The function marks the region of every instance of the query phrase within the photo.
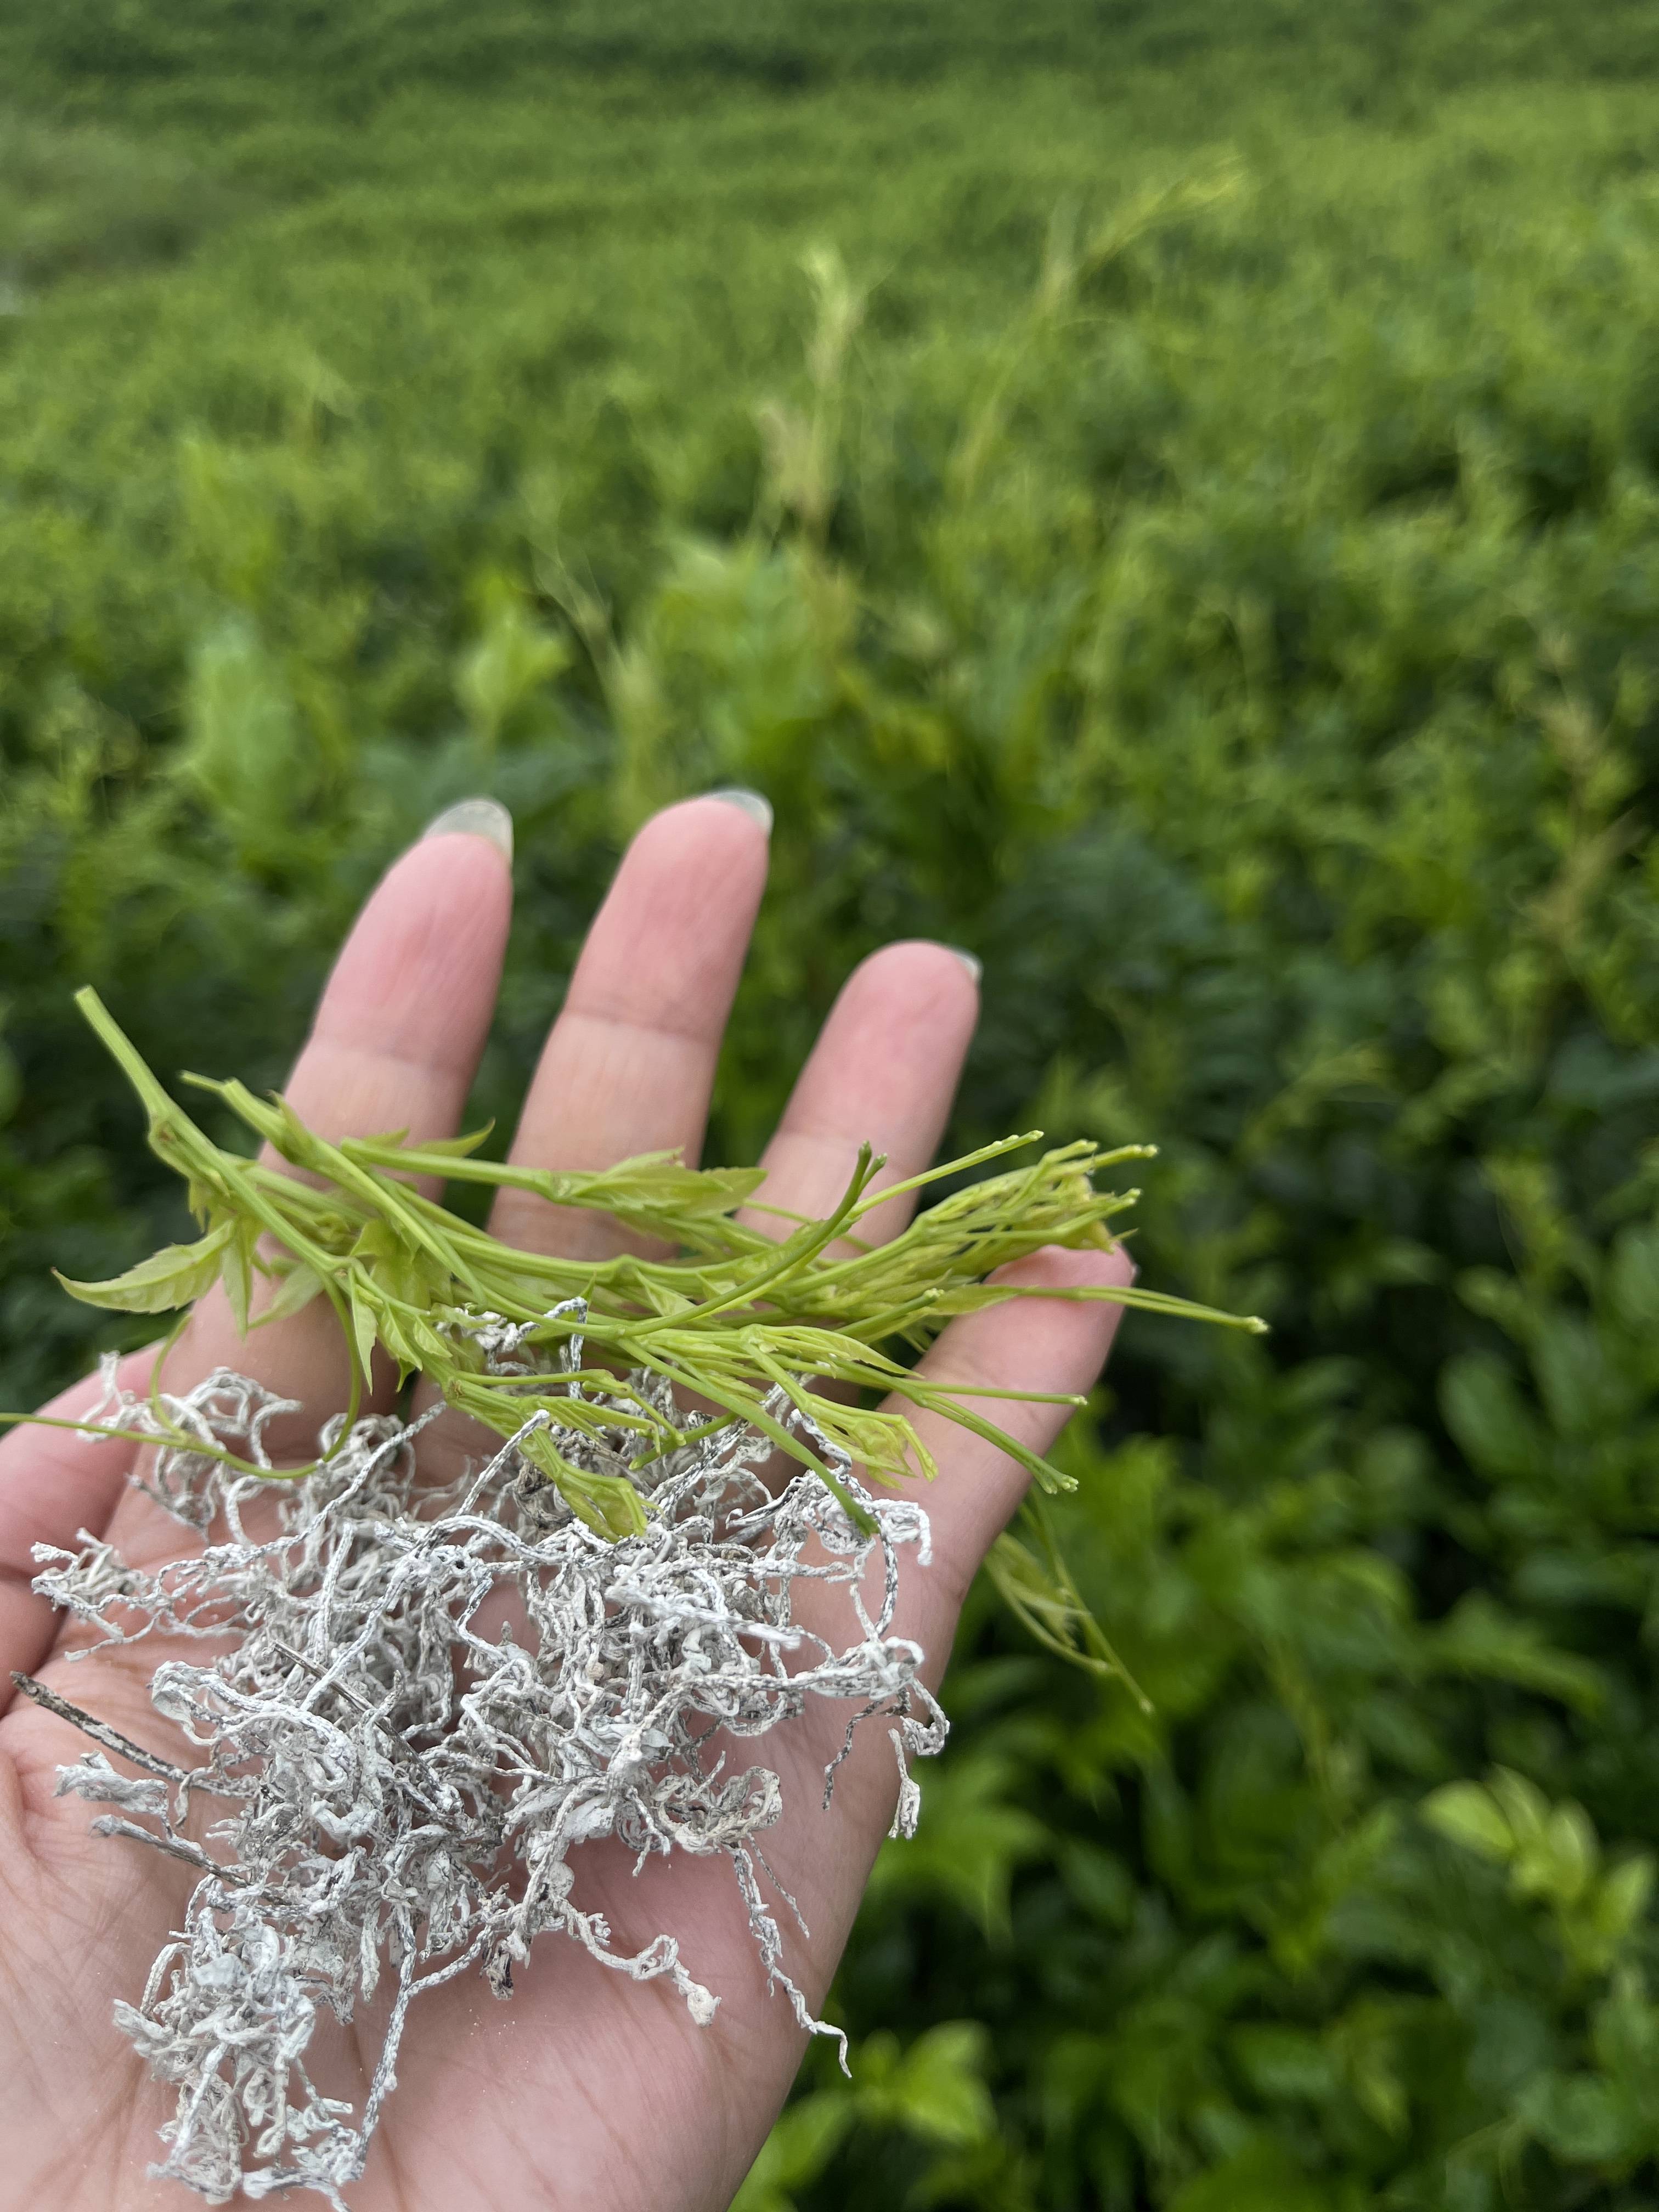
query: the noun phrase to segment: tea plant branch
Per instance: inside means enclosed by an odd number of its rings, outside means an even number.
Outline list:
[[[863,1146],[838,1204],[776,1239],[734,1218],[761,1185],[759,1170],[692,1170],[672,1152],[645,1155],[599,1172],[552,1171],[478,1159],[488,1131],[410,1146],[404,1131],[331,1143],[307,1127],[282,1097],[259,1100],[240,1083],[190,1075],[288,1164],[282,1170],[222,1150],[165,1091],[92,990],[76,1000],[146,1108],[150,1146],[183,1177],[203,1235],[194,1244],[170,1246],[110,1282],[64,1282],[75,1297],[112,1309],[152,1313],[185,1305],[221,1281],[243,1330],[328,1298],[352,1352],[354,1419],[378,1346],[404,1378],[423,1370],[445,1399],[505,1438],[540,1407],[566,1435],[635,1430],[639,1463],[676,1448],[687,1432],[649,1394],[611,1397],[602,1421],[572,1382],[650,1374],[750,1425],[826,1483],[846,1509],[859,1513],[836,1469],[768,1404],[775,1391],[799,1412],[810,1397],[823,1434],[878,1482],[937,1469],[906,1415],[821,1398],[824,1383],[886,1395],[943,1417],[1006,1449],[1047,1490],[1067,1480],[963,1401],[991,1395],[925,1376],[882,1347],[923,1351],[951,1318],[1030,1295],[1101,1300],[1259,1329],[1261,1324],[1131,1285],[1058,1290],[987,1279],[1048,1245],[1114,1249],[1112,1223],[1138,1194],[1096,1189],[1095,1175],[1152,1151],[1139,1145],[1103,1152],[1084,1139],[950,1192],[887,1243],[864,1244],[855,1224],[897,1193],[915,1193],[1036,1142],[1036,1132],[1002,1140],[885,1188],[877,1182],[884,1158]],[[578,1261],[512,1248],[463,1220],[415,1185],[422,1176],[513,1188],[562,1206],[603,1212],[673,1249],[676,1257]],[[525,1450],[588,1526],[615,1536],[642,1528],[647,1508],[626,1472],[579,1464],[544,1426],[529,1436]],[[483,1339],[506,1328],[515,1338],[512,1371],[491,1373]],[[254,1277],[272,1286],[264,1311],[254,1315]]]
[[[68,1722],[93,1741],[147,1772],[176,1784],[185,1779],[185,1770],[147,1750],[23,1671],[13,1670],[10,1678],[15,1688],[42,1709]]]
[[[1037,1643],[1082,1670],[1120,1680],[1144,1717],[1152,1717],[1155,1708],[1078,1590],[1038,1496],[1030,1494],[1021,1507],[1020,1523],[1036,1540],[1035,1547],[1010,1530],[998,1537],[986,1559],[986,1574],[1005,1605]]]

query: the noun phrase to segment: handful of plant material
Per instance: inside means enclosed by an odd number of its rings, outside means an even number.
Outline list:
[[[1114,1247],[1108,1224],[1139,1196],[1095,1189],[1096,1174],[1157,1150],[1137,1145],[1103,1153],[1083,1140],[951,1193],[887,1243],[860,1248],[860,1219],[899,1191],[953,1177],[1037,1141],[1035,1134],[1009,1138],[899,1184],[871,1188],[883,1160],[865,1146],[841,1202],[826,1218],[799,1221],[780,1241],[733,1218],[763,1181],[761,1170],[690,1170],[673,1154],[645,1155],[600,1173],[557,1173],[474,1158],[489,1132],[410,1147],[401,1133],[328,1143],[306,1127],[280,1097],[259,1101],[240,1084],[187,1075],[185,1081],[216,1095],[311,1183],[220,1149],[171,1100],[90,989],[76,1000],[129,1077],[149,1113],[150,1146],[183,1176],[204,1234],[100,1285],[62,1280],[77,1299],[119,1310],[155,1313],[186,1306],[222,1280],[243,1333],[249,1328],[256,1277],[276,1285],[252,1326],[272,1322],[325,1296],[338,1313],[363,1388],[377,1343],[395,1360],[402,1380],[420,1370],[447,1401],[514,1444],[587,1526],[616,1538],[642,1532],[647,1510],[637,1476],[661,1456],[733,1419],[749,1425],[851,1503],[838,1468],[850,1459],[880,1482],[937,1469],[907,1417],[823,1396],[811,1387],[827,1382],[896,1395],[996,1440],[1048,1489],[1064,1485],[1056,1470],[883,1347],[922,1348],[951,1317],[1032,1293],[985,1278],[1047,1245]],[[559,1206],[597,1212],[679,1249],[674,1260],[573,1261],[507,1247],[411,1188],[410,1175],[517,1187]],[[1130,1287],[1042,1293],[1110,1301],[1261,1328],[1158,1292]],[[617,1370],[643,1372],[720,1409],[708,1424],[688,1429],[655,1390],[618,1382]],[[772,1405],[775,1397],[822,1432],[815,1444]]]
[[[927,1515],[881,1487],[935,1468],[907,1413],[858,1403],[874,1391],[994,1438],[1051,1488],[1063,1479],[946,1389],[904,1364],[950,1317],[1025,1294],[987,1275],[1047,1244],[1104,1246],[1133,1195],[1096,1191],[1093,1174],[1148,1148],[1101,1154],[1085,1143],[951,1192],[887,1244],[860,1242],[879,1162],[866,1151],[836,1211],[769,1236],[734,1218],[761,1182],[756,1171],[696,1171],[661,1155],[592,1175],[557,1175],[477,1161],[478,1138],[413,1148],[396,1135],[330,1144],[236,1083],[204,1084],[308,1181],[219,1149],[168,1097],[90,992],[81,1001],[146,1104],[151,1145],[185,1177],[203,1236],[76,1296],[120,1310],[170,1311],[222,1280],[244,1330],[326,1297],[353,1348],[354,1403],[323,1425],[312,1463],[279,1470],[264,1443],[272,1419],[304,1410],[226,1370],[185,1393],[110,1394],[88,1428],[154,1445],[145,1486],[204,1540],[157,1570],[136,1570],[103,1542],[40,1550],[37,1588],[116,1643],[158,1636],[201,1648],[156,1667],[151,1698],[199,1756],[188,1765],[158,1758],[33,1682],[21,1686],[83,1728],[97,1746],[59,1784],[106,1808],[99,1829],[155,1844],[198,1871],[185,1923],[120,2023],[178,2100],[161,2168],[214,2202],[309,2185],[333,2202],[361,2173],[414,1996],[476,1966],[502,1997],[538,1934],[557,1930],[634,1979],[669,1977],[702,2023],[719,2002],[688,1970],[672,1931],[630,1952],[577,1896],[580,1845],[727,1856],[766,1972],[805,2028],[826,2033],[787,1972],[771,1897],[793,1911],[760,1843],[782,1808],[777,1773],[742,1761],[741,1747],[827,1698],[850,1716],[823,1796],[860,1721],[886,1722],[901,1780],[895,1833],[913,1829],[919,1796],[907,1760],[943,1744],[945,1720],[920,1676],[921,1648],[891,1632],[902,1551],[928,1559]],[[604,1211],[678,1255],[580,1262],[509,1249],[420,1193],[410,1175],[516,1184],[557,1205]],[[320,2010],[347,2022],[385,1978],[393,1992],[379,2060],[360,2113],[313,2082],[306,2059]],[[447,1407],[472,1416],[500,1441],[443,1486],[422,1473],[421,1435]],[[437,1392],[422,1413],[358,1417],[376,1347]],[[1200,1314],[1148,1291],[1061,1292]],[[1025,1138],[934,1171],[951,1176],[1007,1152]]]

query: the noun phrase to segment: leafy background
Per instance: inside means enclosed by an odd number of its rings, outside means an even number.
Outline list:
[[[508,1111],[622,838],[653,805],[720,781],[757,785],[777,806],[775,880],[720,1077],[716,1146],[749,1159],[840,976],[883,936],[933,932],[983,956],[987,1015],[952,1140],[1013,1127],[1161,1140],[1139,1232],[1146,1280],[1271,1316],[1265,1342],[1133,1320],[1104,1398],[1066,1446],[1082,1486],[1053,1519],[1075,1577],[1154,1704],[1051,1656],[981,1589],[948,1684],[956,1730],[915,1844],[884,1854],[834,1999],[856,2045],[850,2087],[816,2057],[744,2194],[744,2212],[840,2205],[1344,2212],[1364,2207],[1647,2208],[1659,2199],[1659,1952],[1653,1911],[1659,1498],[1659,850],[1650,836],[1659,760],[1659,159],[1650,11],[1637,0],[1285,0],[654,5],[638,0],[9,1],[0,42],[0,980],[3,1401],[36,1398],[106,1340],[46,1273],[111,1273],[181,1224],[69,993],[94,981],[154,1064],[278,1081],[333,942],[380,866],[447,799],[492,789],[519,820],[519,921],[479,1112]]]

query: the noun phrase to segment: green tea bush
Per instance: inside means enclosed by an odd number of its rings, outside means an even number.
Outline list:
[[[855,2043],[851,2086],[811,2069],[744,2191],[744,2212],[846,2203],[1267,2212],[1650,2205],[1659,2166],[1656,1395],[1659,1279],[1659,868],[1650,830],[1659,763],[1659,146],[1641,46],[1632,10],[1394,9],[1040,12],[1006,33],[981,12],[823,10],[823,36],[738,11],[690,57],[658,15],[488,10],[466,90],[441,89],[457,21],[441,9],[320,10],[314,52],[223,8],[105,9],[74,31],[31,3],[0,34],[68,119],[161,178],[193,164],[229,198],[187,241],[43,260],[0,332],[0,672],[5,1400],[39,1395],[112,1337],[47,1278],[110,1274],[184,1226],[69,998],[93,981],[153,1064],[278,1080],[330,947],[379,865],[446,799],[488,788],[518,817],[520,920],[477,1119],[511,1104],[622,836],[653,805],[717,781],[754,784],[775,804],[777,866],[716,1102],[720,1157],[750,1159],[841,976],[884,935],[933,932],[982,956],[987,1016],[951,1142],[959,1151],[1012,1127],[1161,1146],[1138,1232],[1144,1282],[1273,1320],[1261,1342],[1133,1316],[1046,1528],[1148,1700],[1044,1649],[988,1584],[975,1595],[946,1692],[957,1730],[914,1843],[884,1855],[834,2001]]]

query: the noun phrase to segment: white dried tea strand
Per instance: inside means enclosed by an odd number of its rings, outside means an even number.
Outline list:
[[[666,1381],[640,1370],[601,1387],[573,1373],[562,1387],[582,1418],[550,1437],[572,1466],[626,1465],[647,1511],[641,1533],[614,1541],[584,1524],[525,1448],[554,1425],[545,1398],[491,1460],[442,1491],[417,1479],[418,1419],[330,1423],[315,1470],[297,1484],[240,1471],[263,1456],[264,1429],[293,1406],[229,1371],[152,1403],[118,1390],[110,1362],[106,1408],[124,1431],[160,1439],[148,1488],[206,1547],[150,1571],[128,1566],[106,1542],[37,1549],[39,1590],[116,1644],[159,1634],[212,1640],[199,1663],[171,1657],[155,1669],[150,1695],[200,1757],[188,1770],[155,1758],[33,1683],[29,1692],[87,1729],[100,1748],[61,1771],[59,1788],[111,1808],[94,1826],[182,1857],[200,1873],[179,1932],[161,1951],[140,2002],[117,2006],[118,2022],[176,2099],[157,2175],[179,2179],[211,2203],[307,2187],[341,2209],[391,2090],[408,2007],[426,1990],[476,1966],[501,1997],[538,1935],[559,1930],[601,1963],[637,1980],[669,1978],[703,2025],[719,2002],[691,1973],[670,1929],[630,1954],[579,1900],[580,1844],[612,1838],[634,1852],[728,1856],[766,1973],[805,2030],[832,2036],[790,1975],[768,1888],[800,1920],[759,1849],[783,1802],[772,1765],[729,1771],[732,1740],[763,1735],[827,1698],[890,1728],[902,1784],[896,1832],[914,1827],[916,1794],[907,1761],[941,1747],[947,1723],[919,1674],[920,1647],[890,1633],[902,1547],[927,1562],[929,1526],[918,1505],[878,1498],[854,1477],[848,1458],[780,1388],[766,1410],[824,1458],[867,1526],[807,1472],[772,1496],[757,1471],[775,1451],[771,1436],[741,1420],[708,1426],[641,1467],[629,1413],[646,1405],[663,1433],[687,1434]],[[313,2080],[306,2059],[321,2013],[347,2022],[386,1974],[396,1990],[382,2049],[360,2113]],[[794,1590],[804,1583],[845,1589],[848,1638],[837,1646],[796,1619]],[[491,1373],[527,1373],[525,1329],[483,1316],[476,1337]],[[514,1623],[490,1638],[477,1626],[482,1607],[506,1596]],[[276,1530],[255,1540],[243,1517],[257,1498]],[[218,1807],[200,1842],[188,1830],[196,1798]],[[140,1766],[142,1779],[120,1775],[105,1753]],[[878,1555],[878,1598],[864,1595]]]

